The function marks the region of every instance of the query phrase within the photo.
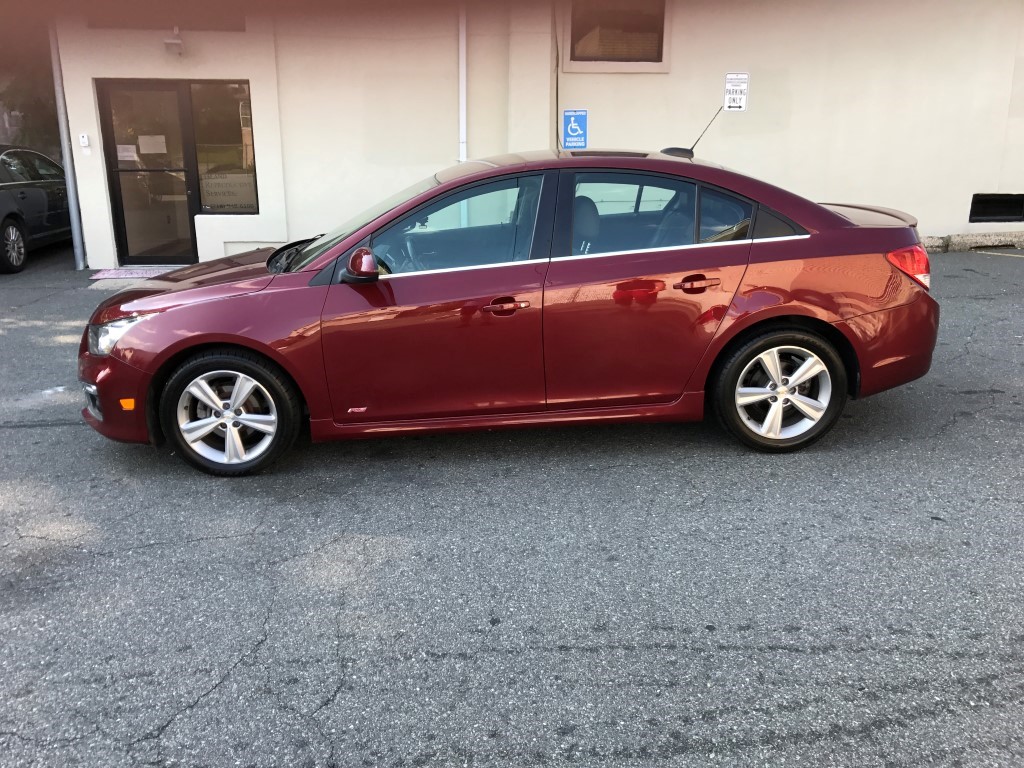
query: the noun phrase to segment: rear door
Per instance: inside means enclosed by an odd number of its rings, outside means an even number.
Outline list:
[[[369,245],[385,274],[370,284],[332,284],[324,309],[322,331],[326,369],[336,423],[377,422],[542,411],[545,399],[541,325],[543,279],[548,263],[557,173],[512,176],[468,186],[409,214],[372,237]]]
[[[618,171],[564,171],[560,185],[555,244],[545,282],[544,351],[548,409],[564,409],[671,402],[679,398],[692,371],[710,343],[740,283],[749,258],[752,204],[735,196],[676,177]]]
[[[40,231],[46,236],[65,234],[70,228],[69,211],[67,197],[65,175],[63,169],[44,155],[29,151],[16,152],[18,157],[30,171],[45,195],[45,209]]]

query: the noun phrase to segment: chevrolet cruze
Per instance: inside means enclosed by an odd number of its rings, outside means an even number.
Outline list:
[[[923,376],[930,367],[940,312],[929,292],[930,267],[912,216],[880,207],[817,204],[761,181],[694,159],[688,152],[538,152],[467,162],[436,174],[320,236],[180,269],[108,298],[94,311],[78,353],[87,422],[109,439],[170,444],[190,463],[215,475],[240,475],[264,468],[289,448],[304,427],[314,441],[446,430],[615,421],[688,421],[712,412],[730,433],[751,448],[776,452],[803,449],[835,426],[847,398],[868,396]]]

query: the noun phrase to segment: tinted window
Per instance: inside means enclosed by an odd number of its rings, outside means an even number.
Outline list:
[[[22,158],[23,153],[17,152],[8,152],[3,157],[1,162],[6,173],[12,181],[17,182],[33,181],[41,180],[36,171],[27,164]]]
[[[18,153],[18,156],[25,164],[39,179],[48,180],[62,180],[65,176],[62,168],[42,155],[34,153]]]
[[[532,245],[543,178],[539,175],[506,179],[472,187],[412,213],[375,236],[371,247],[384,272],[398,274],[428,270],[487,265],[529,259]]]
[[[792,236],[799,234],[791,224],[762,206],[758,210],[755,222],[753,238],[759,239]]]
[[[584,172],[577,174],[572,216],[572,255],[583,255],[687,245],[694,243],[695,201],[695,187],[693,183],[665,177],[613,172]]]
[[[734,196],[704,187],[701,191],[700,214],[700,243],[706,243],[748,239],[752,210],[751,204]]]

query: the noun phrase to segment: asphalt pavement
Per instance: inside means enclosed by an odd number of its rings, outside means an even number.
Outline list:
[[[301,447],[263,476],[219,480],[195,472],[164,450],[108,442],[82,423],[74,362],[83,323],[102,296],[59,247],[35,257],[22,274],[0,279],[0,766],[649,766],[1019,766],[1024,762],[1024,260],[1005,252],[934,255],[934,292],[942,304],[942,328],[932,373],[912,385],[849,405],[837,428],[816,446],[795,455],[767,456],[742,449],[712,424],[571,427],[347,442]]]

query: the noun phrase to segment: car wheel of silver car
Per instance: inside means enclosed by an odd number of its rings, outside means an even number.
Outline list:
[[[280,369],[257,355],[245,352],[226,351],[203,353],[191,358],[175,371],[164,388],[160,404],[162,426],[166,436],[188,462],[203,470],[216,475],[242,475],[261,470],[272,462],[293,444],[299,430],[301,404],[293,386]]]
[[[9,273],[19,272],[24,268],[27,250],[26,240],[23,227],[14,219],[9,218],[4,220],[0,226],[2,233],[2,244],[0,244],[0,272]]]
[[[812,333],[801,331],[774,331],[750,340],[730,355],[721,368],[714,387],[714,407],[719,418],[726,428],[747,445],[768,452],[792,451],[805,447],[824,435],[838,420],[847,396],[847,377],[844,363],[835,349],[828,341]]]

